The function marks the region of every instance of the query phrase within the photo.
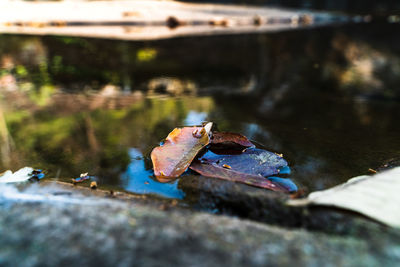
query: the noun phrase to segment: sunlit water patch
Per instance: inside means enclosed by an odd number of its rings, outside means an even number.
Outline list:
[[[139,150],[135,148],[129,149],[129,153],[131,161],[127,168],[126,172],[121,175],[122,183],[124,184],[124,188],[128,191],[139,194],[154,194],[169,198],[184,199],[185,194],[182,190],[178,189],[178,180],[173,181],[168,183],[161,183],[153,179],[153,169],[146,169],[143,155]]]

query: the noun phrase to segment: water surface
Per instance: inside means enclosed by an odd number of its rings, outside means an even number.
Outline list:
[[[130,42],[64,37],[0,36],[0,145],[1,151],[0,170],[15,169],[25,166],[47,169],[49,178],[69,179],[85,172],[98,176],[100,185],[142,194],[156,194],[166,197],[184,199],[191,194],[180,187],[180,180],[167,184],[162,184],[153,179],[149,156],[151,149],[175,127],[198,124],[204,121],[214,121],[220,130],[238,132],[263,145],[269,150],[284,154],[292,170],[291,177],[298,185],[311,191],[331,187],[379,166],[389,159],[399,157],[400,77],[400,24],[362,24],[327,27],[270,34],[235,36],[183,38],[148,42]]]

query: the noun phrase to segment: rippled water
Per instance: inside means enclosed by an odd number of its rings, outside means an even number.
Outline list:
[[[108,188],[122,189],[141,194],[154,193],[162,196],[183,199],[190,193],[180,187],[181,179],[164,185],[153,179],[149,156],[151,149],[175,127],[200,123],[207,120],[215,122],[220,130],[238,132],[263,145],[271,151],[283,153],[292,169],[291,177],[298,185],[311,191],[329,187],[345,181],[350,177],[366,173],[369,168],[375,168],[392,158],[399,157],[400,77],[400,29],[399,24],[364,24],[340,26],[260,35],[185,38],[147,42],[130,42],[60,37],[0,36],[0,126],[1,170],[30,166],[47,170],[48,176],[64,180],[86,172],[99,177],[99,184]]]

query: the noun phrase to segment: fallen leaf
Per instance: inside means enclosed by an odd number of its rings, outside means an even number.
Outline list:
[[[294,206],[305,206],[309,205],[326,206],[330,206],[354,211],[390,226],[400,228],[400,166],[371,176],[364,175],[350,179],[348,182],[326,190],[311,193],[306,199],[290,200],[288,204]]]
[[[242,183],[253,186],[258,187],[269,189],[275,191],[285,192],[290,193],[286,188],[267,179],[259,175],[254,175],[238,172],[231,169],[222,168],[213,164],[206,164],[196,161],[191,164],[190,168],[195,171],[204,176],[218,178],[230,181]]]
[[[193,170],[205,176],[212,177],[243,183],[250,185],[288,193],[297,190],[297,188],[289,179],[277,180],[273,181],[266,178],[268,176],[280,174],[279,173],[281,169],[287,166],[287,162],[282,158],[271,152],[265,150],[254,148],[248,148],[244,153],[233,155],[220,155],[209,151],[192,163],[190,167]]]
[[[279,173],[281,168],[287,166],[286,160],[278,156],[274,153],[262,149],[254,148],[248,148],[245,152],[238,154],[217,154],[211,151],[209,151],[203,155],[198,158],[201,163],[212,164],[221,167],[224,165],[228,165],[233,170],[253,175],[260,175],[264,177],[274,175]]]
[[[153,149],[151,153],[151,157],[154,169],[154,173],[157,178],[168,178],[179,177],[189,166],[199,151],[204,147],[209,144],[210,140],[209,135],[212,126],[211,122],[202,127],[191,127],[175,128],[167,137],[163,145],[160,146]]]
[[[211,143],[215,148],[215,146],[220,147],[232,147],[239,146],[239,148],[243,149],[243,147],[247,148],[248,147],[254,147],[255,145],[243,135],[237,133],[225,132],[213,132],[212,135],[211,139]]]

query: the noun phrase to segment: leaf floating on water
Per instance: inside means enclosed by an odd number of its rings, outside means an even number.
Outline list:
[[[191,127],[175,128],[167,137],[163,145],[160,146],[153,149],[151,153],[151,158],[153,163],[154,171],[156,177],[166,178],[179,177],[189,166],[199,151],[210,143],[209,134],[212,126],[211,122],[202,127]]]
[[[8,170],[1,175],[0,178],[0,183],[15,183],[29,181],[38,180],[44,177],[45,175],[42,170],[38,169],[34,169],[30,167],[25,167],[13,173],[11,170]]]
[[[400,166],[390,170],[370,176],[361,176],[350,179],[348,182],[326,190],[311,193],[306,199],[296,200],[290,200],[287,204],[294,206],[304,206],[308,205],[329,206],[350,210],[357,212],[390,226],[400,228]]]
[[[222,168],[226,165],[230,167],[230,169],[244,173],[259,176],[259,175],[264,177],[278,174],[283,167],[287,166],[287,162],[282,158],[278,156],[274,153],[261,149],[255,148],[248,148],[245,152],[238,154],[217,154],[210,151],[199,157],[200,163],[213,164]]]
[[[256,146],[248,139],[243,135],[237,133],[225,132],[213,132],[211,143],[213,146],[224,147],[232,147],[238,146],[242,148],[252,147]]]
[[[193,162],[192,161],[203,148],[210,143],[209,133],[211,129],[212,123],[208,123],[203,127],[191,127],[177,128],[172,131],[161,145],[153,150],[151,154],[155,175],[158,181],[163,182],[169,182],[173,179],[179,177],[190,166],[191,169],[205,176],[213,177],[269,189],[277,191],[289,193],[297,191],[297,187],[291,180],[278,177],[274,177],[267,179],[266,177],[281,173],[286,174],[290,174],[290,169],[281,155],[264,150],[255,148],[255,145],[244,136],[240,134],[225,132],[217,132],[213,133],[213,137],[208,151]]]
[[[264,177],[260,176],[243,173],[234,170],[221,167],[214,164],[207,164],[201,163],[198,161],[196,161],[191,164],[190,168],[195,171],[204,176],[218,178],[230,181],[242,183],[253,186],[263,188],[269,189],[275,191],[285,192],[289,193],[289,191],[284,187],[269,180]]]
[[[282,158],[271,152],[265,150],[254,148],[250,148],[238,155],[220,155],[209,151],[202,156],[190,166],[191,169],[205,176],[218,178],[236,182],[244,183],[250,185],[288,193],[297,190],[297,187],[288,179],[279,178],[288,181],[287,183],[283,183],[283,181],[277,181],[269,180],[264,177],[279,174],[280,168],[287,166],[287,162]]]

